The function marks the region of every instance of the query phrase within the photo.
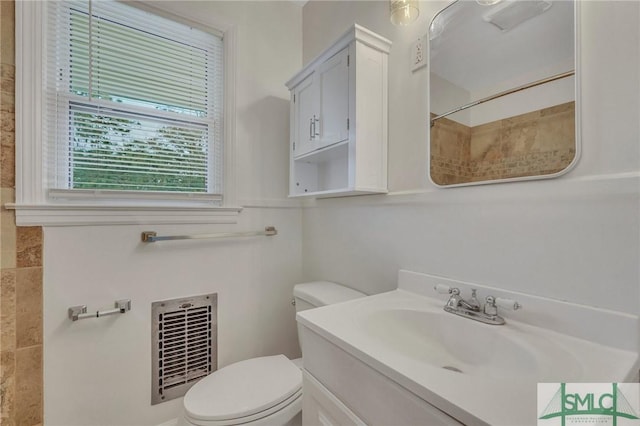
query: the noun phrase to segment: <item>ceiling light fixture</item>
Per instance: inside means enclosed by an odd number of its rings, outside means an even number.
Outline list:
[[[418,0],[389,0],[390,20],[394,25],[405,26],[415,21],[419,15],[419,11]]]
[[[502,1],[503,0],[476,0],[476,1],[479,5],[486,6],[491,6],[496,4]]]

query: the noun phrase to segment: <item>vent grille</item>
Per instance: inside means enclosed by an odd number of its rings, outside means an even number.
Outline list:
[[[152,346],[152,404],[156,404],[183,396],[196,382],[217,369],[217,293],[199,296],[162,301],[152,303],[152,323],[153,327]]]
[[[502,3],[495,7],[483,17],[485,21],[494,25],[504,32],[511,30],[520,24],[530,19],[543,13],[553,5],[550,1],[542,0],[535,0],[533,1],[510,1]]]

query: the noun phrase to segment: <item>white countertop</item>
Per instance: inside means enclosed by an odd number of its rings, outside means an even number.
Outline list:
[[[509,425],[534,424],[538,416],[537,382],[623,382],[638,373],[638,355],[634,352],[610,347],[509,319],[506,325],[498,326],[488,325],[443,312],[444,300],[429,298],[403,289],[297,313],[298,322],[360,360],[421,398],[465,424]],[[438,348],[430,348],[428,339],[422,340],[419,328],[413,331],[398,328],[397,324],[385,324],[378,312],[393,312],[426,313],[425,318],[437,318],[439,324],[446,324],[446,340],[465,343],[475,336],[499,336],[498,340],[471,342],[481,353],[484,346],[510,341],[528,361],[536,365],[535,369],[518,369],[519,359],[513,366],[507,359],[498,368],[494,365],[487,368],[475,365],[473,358],[462,369],[466,374],[450,371],[428,359]],[[428,323],[417,326],[429,327]]]

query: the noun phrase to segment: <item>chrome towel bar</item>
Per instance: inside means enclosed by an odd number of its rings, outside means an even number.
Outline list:
[[[68,308],[68,316],[72,321],[76,321],[80,319],[92,318],[96,318],[106,316],[118,314],[123,314],[130,310],[131,310],[131,299],[124,299],[122,300],[117,300],[115,303],[115,308],[110,310],[92,312],[88,313],[86,305],[81,305],[75,306]]]
[[[150,243],[159,241],[178,240],[206,239],[219,238],[232,238],[239,237],[262,236],[275,236],[278,232],[274,226],[267,226],[264,231],[239,232],[208,234],[186,235],[162,236],[157,236],[157,233],[153,231],[148,231],[142,232],[141,238],[142,242]]]

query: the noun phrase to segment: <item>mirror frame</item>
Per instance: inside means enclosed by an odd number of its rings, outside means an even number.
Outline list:
[[[557,178],[569,172],[574,169],[580,158],[582,149],[581,136],[581,76],[582,72],[580,48],[581,29],[580,14],[580,0],[572,0],[574,4],[574,68],[575,72],[574,79],[575,103],[575,153],[574,157],[569,165],[559,172],[543,175],[536,175],[499,179],[469,182],[445,185],[437,183],[432,179],[431,172],[431,64],[430,60],[431,54],[430,29],[434,20],[442,13],[459,2],[469,1],[467,0],[453,0],[452,2],[436,13],[430,21],[426,36],[428,65],[427,70],[429,74],[427,79],[427,171],[429,182],[438,188],[452,188],[526,181]]]

